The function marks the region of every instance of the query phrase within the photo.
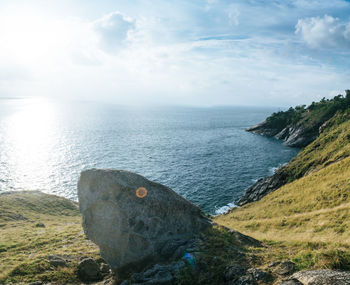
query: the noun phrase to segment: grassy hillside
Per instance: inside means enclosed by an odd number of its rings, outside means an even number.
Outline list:
[[[77,277],[77,269],[79,261],[85,257],[92,257],[98,261],[102,261],[97,247],[85,238],[81,224],[81,217],[76,204],[69,200],[59,197],[38,192],[13,192],[9,194],[0,194],[0,284],[26,284],[36,281],[53,284],[83,284]],[[185,285],[208,284],[224,284],[226,268],[235,264],[247,268],[253,266],[254,254],[251,250],[252,245],[260,247],[260,243],[235,232],[230,232],[221,227],[215,227],[206,232],[201,246],[200,253],[194,260],[201,263],[200,271],[194,269],[189,265],[184,268],[176,278],[175,284]],[[66,267],[56,267],[50,264],[48,255],[58,255],[69,261]],[[263,284],[270,284],[274,277],[270,276]],[[43,223],[45,227],[38,227],[38,223]],[[95,284],[106,284],[105,280]]]
[[[286,257],[297,262],[299,269],[324,267],[350,269],[350,157],[332,164],[284,186],[266,196],[261,200],[233,210],[228,214],[216,217],[215,222],[238,230],[255,238],[267,241],[270,246],[264,251],[260,252],[262,257],[266,261]],[[345,152],[349,145],[344,145],[336,151],[338,145],[336,142],[339,137],[333,141],[335,148],[330,149],[329,156],[337,160],[338,155]],[[315,154],[315,159],[320,157],[319,156]]]
[[[0,284],[6,284],[11,282],[17,284],[30,282],[38,280],[61,284],[65,283],[70,284],[80,283],[75,273],[81,257],[86,256],[98,258],[98,248],[85,238],[81,225],[81,217],[77,207],[74,203],[66,199],[51,195],[44,194],[39,192],[19,192],[11,195],[5,194],[0,194]],[[63,256],[69,260],[67,267],[55,267],[51,265],[47,259],[48,255],[56,255]],[[38,227],[37,223],[43,223],[46,227]]]
[[[325,128],[317,139],[307,146],[286,166],[280,169],[281,175],[285,177],[286,183],[293,181],[307,174],[318,170],[330,164],[338,161],[346,157],[350,156],[350,109],[336,113],[326,124],[324,128]]]

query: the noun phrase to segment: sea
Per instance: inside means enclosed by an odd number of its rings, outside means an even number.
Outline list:
[[[284,146],[281,141],[246,132],[245,129],[262,121],[273,112],[280,108],[244,107],[195,107],[173,106],[123,106],[109,103],[56,101],[43,98],[2,98],[0,102],[0,192],[28,190],[37,190],[77,200],[77,182],[81,171],[90,168],[108,168],[128,170],[142,175],[149,179],[168,186],[184,197],[200,207],[208,214],[220,214],[235,206],[236,201],[244,194],[245,190],[259,179],[272,174],[281,166],[297,155],[299,149]]]

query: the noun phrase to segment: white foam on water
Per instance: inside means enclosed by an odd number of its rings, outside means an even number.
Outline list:
[[[215,214],[218,215],[222,214],[227,213],[230,209],[238,207],[235,203],[231,202],[233,203],[230,203],[222,207],[219,207],[221,208],[215,210]]]

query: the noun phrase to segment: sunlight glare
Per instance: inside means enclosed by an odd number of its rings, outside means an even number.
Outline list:
[[[42,99],[32,99],[6,121],[7,131],[6,136],[9,140],[7,144],[8,148],[9,160],[11,162],[9,174],[17,179],[14,187],[18,190],[22,189],[28,185],[35,186],[32,181],[46,181],[50,175],[50,156],[53,152],[55,141],[54,142],[55,122],[55,110],[48,100]],[[24,189],[27,190],[48,190],[46,189]]]

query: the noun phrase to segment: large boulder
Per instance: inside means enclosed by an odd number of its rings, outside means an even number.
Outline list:
[[[78,184],[78,193],[80,210],[83,216],[83,226],[86,236],[100,247],[101,256],[106,260],[114,271],[122,276],[126,273],[139,270],[153,263],[169,259],[172,253],[176,251],[179,246],[183,246],[188,241],[210,226],[210,221],[204,216],[199,208],[180,196],[169,188],[158,183],[153,182],[139,175],[127,171],[113,170],[91,169],[82,172]]]

